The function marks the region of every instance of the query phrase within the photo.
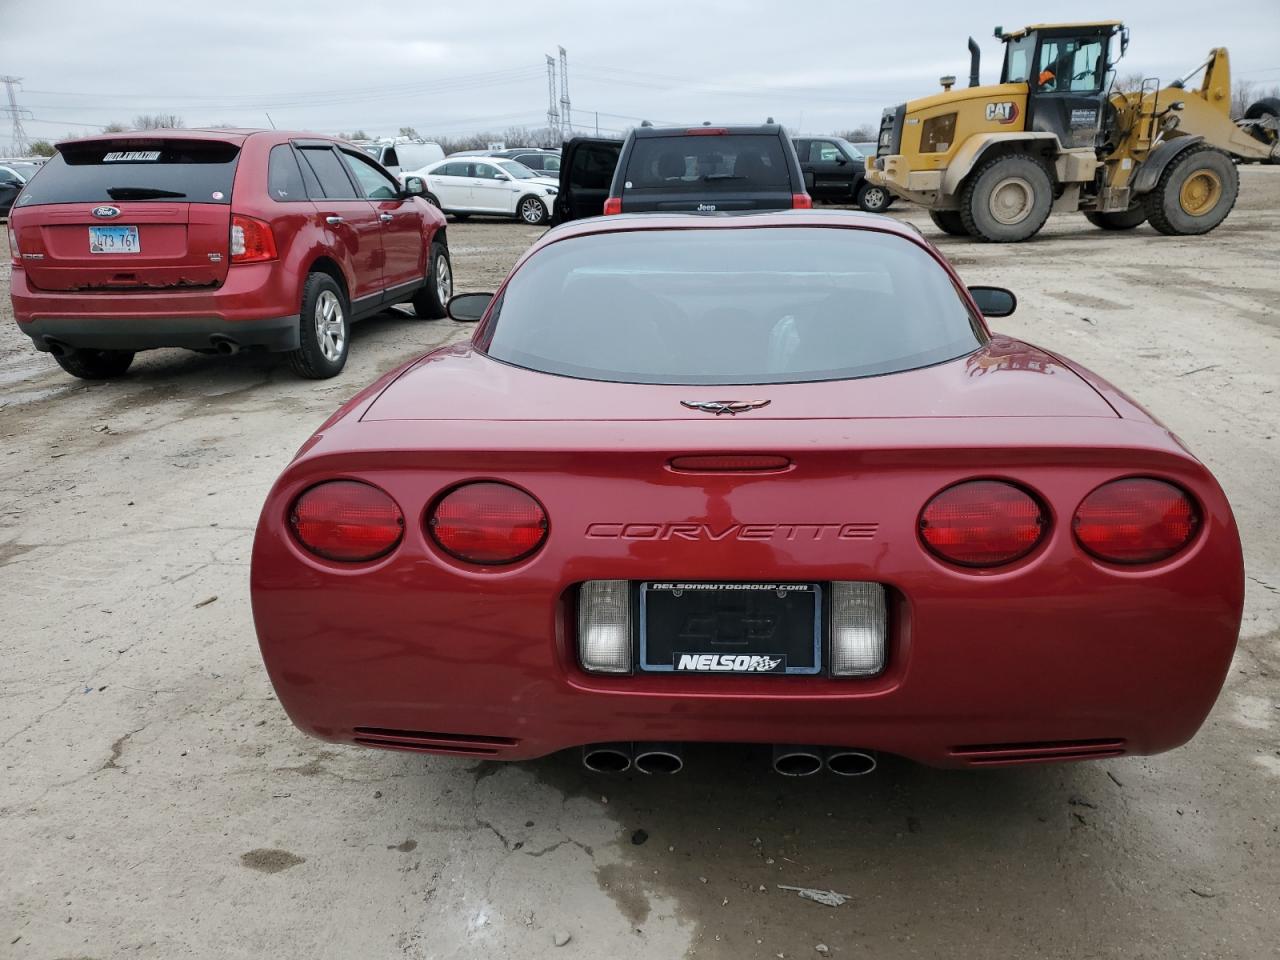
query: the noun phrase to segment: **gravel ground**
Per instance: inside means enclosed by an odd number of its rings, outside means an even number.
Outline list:
[[[1233,958],[1276,956],[1280,933],[1280,542],[1280,168],[1247,167],[1232,217],[1209,238],[1166,239],[1149,230],[1107,235],[1074,216],[1055,217],[1037,241],[1007,248],[936,238],[967,280],[1012,286],[1022,306],[1000,329],[1062,351],[1100,372],[1154,410],[1215,470],[1231,498],[1243,534],[1249,579],[1241,647],[1216,710],[1193,743],[1163,756],[1011,771],[941,772],[890,761],[873,778],[784,781],[766,772],[767,758],[746,750],[695,750],[684,775],[666,780],[585,776],[572,756],[509,766],[340,748],[303,738],[276,705],[256,648],[246,592],[250,539],[264,493],[300,443],[333,408],[386,368],[468,330],[392,311],[356,327],[348,370],[334,382],[300,382],[272,357],[211,358],[170,350],[143,355],[123,381],[90,385],[70,379],[19,335],[9,313],[7,249],[0,249],[0,713],[0,958],[405,957],[801,957],[817,955],[888,958],[947,956]],[[459,290],[491,289],[538,230],[477,221],[449,226]],[[852,898],[839,908],[803,901],[777,884],[834,889]],[[893,210],[936,236],[921,213]]]

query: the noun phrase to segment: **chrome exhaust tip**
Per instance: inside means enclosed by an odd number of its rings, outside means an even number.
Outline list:
[[[877,754],[873,751],[853,748],[838,748],[827,751],[825,759],[827,769],[834,774],[845,777],[852,777],[870,774],[877,768],[878,762]]]
[[[682,744],[676,743],[667,743],[647,743],[637,744],[635,748],[634,763],[636,769],[645,774],[674,774],[680,772],[684,765]]]
[[[823,768],[822,748],[811,746],[783,745],[774,745],[772,763],[774,771],[782,776],[799,777],[813,775]]]
[[[220,354],[228,356],[237,354],[241,349],[239,343],[229,337],[218,335],[210,336],[210,341],[214,349]]]
[[[606,743],[589,745],[582,747],[582,762],[584,767],[596,773],[619,773],[627,771],[632,766],[633,749],[630,743]]]

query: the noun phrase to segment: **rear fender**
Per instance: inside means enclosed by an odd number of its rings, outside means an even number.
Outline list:
[[[1193,135],[1173,138],[1160,143],[1140,166],[1132,182],[1131,189],[1133,195],[1138,196],[1150,192],[1156,185],[1162,173],[1175,158],[1194,145],[1204,141],[1203,136]]]
[[[1030,131],[1025,132],[993,133],[979,134],[972,136],[960,147],[943,175],[941,193],[945,195],[954,195],[958,193],[964,180],[982,160],[1001,153],[1026,152],[1043,154],[1052,160],[1063,150],[1056,134],[1046,132]]]

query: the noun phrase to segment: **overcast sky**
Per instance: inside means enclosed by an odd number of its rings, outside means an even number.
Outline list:
[[[267,112],[278,127],[391,134],[406,124],[429,136],[544,124],[547,108],[545,55],[567,47],[574,126],[614,131],[646,118],[659,122],[760,122],[770,115],[801,132],[828,132],[876,122],[882,107],[934,91],[941,74],[967,75],[966,39],[971,33],[982,46],[984,83],[997,79],[1002,45],[991,37],[994,25],[1124,17],[1133,39],[1119,73],[1139,71],[1168,80],[1197,66],[1214,44],[1230,48],[1234,77],[1266,86],[1280,85],[1280,0],[1165,0],[1161,2],[997,2],[993,0],[892,2],[739,0],[508,0],[382,3],[377,0],[231,0],[191,3],[174,0],[0,0],[0,73],[24,77],[19,102],[37,118],[25,121],[29,137],[54,139],[146,113],[177,113],[191,126],[207,124],[267,125]],[[0,125],[0,145],[10,139],[7,121]],[[896,22],[874,18],[876,13],[898,15]]]

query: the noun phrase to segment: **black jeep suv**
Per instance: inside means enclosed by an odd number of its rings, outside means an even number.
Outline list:
[[[724,212],[805,208],[813,206],[792,144],[780,124],[752,126],[673,128],[641,127],[631,130],[618,152],[619,142],[578,139],[566,143],[562,152],[561,185],[553,221],[558,223],[588,215],[642,212]],[[586,192],[597,200],[602,165],[617,152],[609,191],[600,210],[578,201],[574,192]]]
[[[856,203],[863,211],[879,213],[888,208],[893,198],[884,188],[868,183],[865,179],[865,156],[856,146],[841,138],[832,136],[805,136],[795,138],[794,144],[809,193],[817,201],[836,203]]]

